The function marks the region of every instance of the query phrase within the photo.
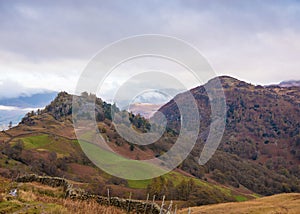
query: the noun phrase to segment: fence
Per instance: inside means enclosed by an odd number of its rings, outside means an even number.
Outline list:
[[[165,206],[163,199],[162,206],[161,208],[155,201],[155,195],[152,201],[149,201],[149,194],[146,201],[134,200],[130,198],[126,199],[115,197],[110,197],[109,190],[107,197],[98,195],[89,194],[83,190],[78,188],[73,188],[73,186],[67,179],[56,177],[44,176],[40,176],[33,174],[29,175],[19,176],[16,179],[17,182],[24,182],[22,183],[31,182],[36,182],[53,187],[63,187],[66,197],[73,199],[86,200],[93,199],[101,205],[110,206],[114,206],[126,211],[128,213],[133,212],[143,214],[159,214],[176,213],[176,209],[172,213],[172,202],[167,210],[162,207]]]

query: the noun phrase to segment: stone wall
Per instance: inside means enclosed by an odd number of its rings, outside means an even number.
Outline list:
[[[65,196],[72,199],[81,200],[87,200],[92,199],[98,202],[99,204],[107,206],[114,206],[126,211],[135,212],[135,213],[158,214],[160,213],[160,207],[155,203],[142,201],[138,200],[126,199],[115,197],[110,197],[110,198],[98,195],[89,194],[82,189],[77,188],[73,188],[73,186],[67,179],[56,177],[44,176],[40,176],[33,174],[28,175],[20,176],[15,180],[18,182],[24,182],[22,183],[31,182],[36,182],[53,187],[63,187],[65,192]],[[146,208],[146,213],[145,211]]]
[[[40,176],[33,174],[29,174],[31,175],[18,176],[16,180],[18,182],[24,182],[22,183],[29,182],[38,182],[45,185],[53,187],[63,187],[65,192],[68,188],[71,188],[72,186],[66,179],[57,177],[44,176]]]

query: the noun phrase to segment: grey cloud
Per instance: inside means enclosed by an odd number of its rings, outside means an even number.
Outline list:
[[[6,1],[1,9],[1,31],[0,38],[2,42],[2,48],[26,55],[35,59],[51,57],[55,58],[66,57],[76,57],[91,56],[106,44],[130,35],[149,33],[164,33],[188,39],[193,43],[202,45],[201,40],[214,48],[218,45],[229,46],[233,43],[239,43],[250,40],[257,32],[268,31],[275,33],[283,28],[297,28],[297,20],[299,20],[299,3],[292,1],[285,1],[285,3],[278,1],[250,1],[230,1],[215,1],[211,2],[205,1],[153,1],[149,2],[143,1],[126,1],[126,5],[123,1],[64,1],[54,4],[49,1]],[[209,43],[215,43],[214,47]]]
[[[79,71],[82,67],[73,68],[79,65],[76,61],[87,62],[95,53],[108,44],[122,38],[138,34],[154,33],[171,35],[182,39],[196,46],[208,59],[218,74],[227,74],[256,83],[262,83],[279,82],[286,79],[300,79],[298,70],[300,66],[298,58],[300,49],[300,27],[298,23],[300,19],[300,2],[291,0],[283,1],[260,1],[256,0],[250,1],[231,0],[227,1],[176,0],[157,1],[124,1],[120,0],[112,1],[61,1],[53,3],[53,1],[27,1],[0,1],[0,49],[1,53],[22,56],[24,62],[16,68],[19,60],[16,56],[16,63],[9,65],[12,69],[11,79],[15,70],[27,72],[45,72],[43,68],[48,67],[46,76],[51,75],[51,81],[55,80],[55,86],[60,90],[64,87],[71,88],[76,84],[67,82],[65,77],[72,75],[72,80],[76,80]],[[35,82],[42,82],[46,87],[50,87],[46,80],[34,75],[34,81],[24,81],[25,86],[34,86]],[[35,65],[41,66],[41,70],[30,71]],[[62,65],[66,60],[70,60],[70,65]],[[1,60],[2,67],[6,62]],[[1,73],[5,73],[4,68]],[[14,78],[18,78],[17,73]]]
[[[0,99],[7,98],[16,98],[20,96],[29,96],[33,94],[44,92],[48,91],[44,89],[32,88],[28,88],[15,81],[8,79],[6,80],[0,81]]]

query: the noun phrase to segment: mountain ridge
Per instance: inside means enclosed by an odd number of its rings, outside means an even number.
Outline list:
[[[199,86],[190,90],[197,102],[201,119],[200,132],[199,138],[191,157],[183,163],[185,170],[199,177],[208,176],[233,185],[242,185],[262,194],[272,194],[273,190],[278,193],[286,190],[275,180],[282,179],[288,185],[290,190],[299,191],[299,183],[300,137],[299,133],[300,127],[300,107],[299,103],[300,93],[300,87],[271,87],[257,86],[226,76],[221,76],[219,79],[223,87],[225,95],[227,107],[227,114],[225,132],[221,143],[218,150],[209,162],[204,167],[197,167],[197,159],[204,144],[208,133],[210,122],[210,100],[205,90],[205,86]],[[174,99],[180,99],[183,103],[185,98],[184,93],[182,93],[159,109],[166,117],[168,121],[168,127],[176,130],[179,134],[180,126],[180,115]],[[253,169],[257,167],[257,175],[264,180],[264,184],[256,186],[258,181],[254,176],[240,173],[245,168]],[[239,170],[230,167],[230,164],[235,165]],[[270,178],[275,183],[270,186]],[[203,171],[203,173],[197,175],[198,171]],[[285,180],[288,176],[291,181]],[[273,189],[272,185],[278,186]],[[217,161],[221,159],[224,161]]]
[[[54,176],[64,176],[70,179],[88,183],[88,189],[92,189],[96,182],[103,184],[101,188],[94,190],[102,193],[107,190],[102,187],[109,186],[119,197],[131,190],[137,198],[144,194],[145,188],[152,194],[157,194],[161,199],[164,193],[169,198],[187,201],[193,205],[197,205],[236,200],[240,197],[247,199],[254,197],[254,193],[269,195],[285,192],[299,192],[299,151],[300,139],[298,142],[299,128],[299,87],[289,88],[255,86],[227,76],[220,78],[226,96],[227,108],[226,130],[221,145],[210,161],[202,167],[198,163],[198,158],[204,144],[210,122],[210,104],[204,86],[200,86],[193,89],[191,91],[198,103],[202,120],[200,128],[201,132],[195,147],[187,159],[170,175],[144,182],[139,183],[111,177],[95,167],[82,152],[77,141],[72,123],[72,96],[64,92],[59,93],[55,100],[42,111],[27,114],[18,126],[0,134],[0,139],[2,150],[0,174],[10,176],[23,172],[43,173]],[[132,159],[150,158],[164,153],[171,147],[176,140],[180,127],[177,123],[178,110],[173,100],[161,107],[160,111],[165,114],[168,121],[167,130],[159,141],[149,146],[132,145],[118,135],[111,120],[110,110],[113,106],[92,95],[85,93],[81,96],[85,99],[95,99],[96,105],[95,110],[98,128],[103,138],[107,140],[111,148],[121,154]],[[141,132],[147,132],[149,124],[143,117],[129,113],[130,122]],[[191,178],[196,185],[193,191],[184,194],[177,191],[189,185],[183,181]],[[184,101],[184,93],[176,95]],[[81,117],[89,117],[85,113]],[[175,198],[176,193],[181,198]],[[10,167],[13,162],[16,166]],[[169,189],[164,187],[170,185]]]

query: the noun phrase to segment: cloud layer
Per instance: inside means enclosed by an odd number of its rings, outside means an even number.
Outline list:
[[[157,1],[117,1],[62,1],[58,2],[48,1],[0,1],[0,67],[1,95],[13,96],[27,88],[46,88],[52,90],[60,90],[73,91],[81,71],[92,57],[101,49],[108,44],[122,38],[139,34],[165,34],[183,39],[198,48],[207,58],[218,74],[227,74],[250,82],[262,84],[274,83],[289,79],[300,79],[300,62],[299,58],[300,48],[300,2],[291,0],[283,1],[254,1],[199,1],[193,0]],[[11,81],[17,82],[17,86],[11,83]]]

